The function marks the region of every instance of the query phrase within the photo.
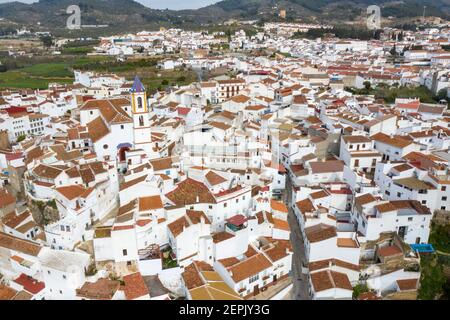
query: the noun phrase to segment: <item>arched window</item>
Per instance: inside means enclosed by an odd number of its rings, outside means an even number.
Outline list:
[[[142,127],[144,126],[144,120],[143,116],[139,116],[139,126]]]
[[[142,97],[138,97],[137,99],[138,109],[140,109],[144,106],[143,105]]]

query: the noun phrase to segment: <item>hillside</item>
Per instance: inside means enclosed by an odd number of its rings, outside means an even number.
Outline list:
[[[367,7],[373,4],[379,5],[382,9],[382,15],[385,17],[392,16],[401,18],[406,17],[414,17],[423,15],[423,6],[427,6],[426,15],[438,16],[448,18],[450,11],[450,0],[406,0],[402,1],[382,0],[225,0],[215,4],[190,13],[205,20],[212,17],[231,18],[258,19],[264,18],[268,19],[276,17],[281,9],[286,10],[288,18],[294,19],[299,18],[315,20],[343,22],[346,20],[353,20],[359,16],[364,15]]]
[[[17,2],[0,4],[0,17],[3,18],[2,24],[8,22],[16,26],[25,26],[36,29],[64,30],[68,16],[66,10],[69,5],[78,4],[81,10],[81,22],[85,25],[109,25],[108,31],[130,31],[141,30],[145,28],[156,29],[160,26],[174,26],[179,27],[222,22],[229,19],[274,20],[278,15],[279,11],[283,9],[287,11],[288,21],[300,18],[305,21],[315,21],[339,23],[355,20],[364,16],[366,7],[371,4],[377,4],[382,6],[382,16],[407,17],[414,17],[422,15],[424,5],[427,6],[427,15],[439,16],[448,18],[450,13],[450,0],[405,0],[401,1],[383,0],[224,0],[213,5],[196,10],[173,11],[169,10],[157,10],[151,9],[131,0],[42,0],[33,4],[25,4]]]

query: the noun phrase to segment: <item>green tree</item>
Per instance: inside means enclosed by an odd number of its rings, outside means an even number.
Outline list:
[[[367,285],[365,284],[357,284],[353,289],[352,299],[353,298],[355,300],[363,293],[368,292],[370,291]]]
[[[51,36],[45,35],[47,36],[42,36],[40,39],[42,43],[45,48],[50,48],[53,44],[53,38]]]
[[[420,287],[418,293],[418,299],[423,300],[432,300],[439,299],[444,293],[444,287],[447,281],[441,264],[440,265],[436,256],[437,255],[421,255],[421,272]]]
[[[26,135],[20,135],[19,137],[18,135],[17,142],[19,143],[25,140],[26,139]]]
[[[437,94],[437,99],[439,100],[443,100],[447,98],[447,89],[441,89]]]

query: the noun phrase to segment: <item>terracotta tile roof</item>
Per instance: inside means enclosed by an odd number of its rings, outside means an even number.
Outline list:
[[[328,160],[330,161],[316,162],[309,162],[310,167],[311,165],[311,170],[313,174],[327,173],[336,172],[342,172],[344,169],[344,162],[339,160]]]
[[[358,243],[354,240],[350,238],[338,238],[337,241],[337,245],[338,247],[349,248],[357,248],[359,247]]]
[[[15,204],[16,202],[16,198],[8,192],[8,190],[4,188],[1,188],[0,191],[0,208],[3,208],[12,204]]]
[[[429,215],[432,214],[430,210],[427,206],[422,205],[419,201],[415,200],[394,200],[390,202],[392,205],[398,209],[411,209],[415,211],[419,214]]]
[[[330,289],[338,288],[348,290],[352,290],[352,287],[347,275],[346,274],[328,270],[317,272],[310,275],[313,286],[315,292],[319,292],[324,291]]]
[[[416,279],[410,279],[398,280],[396,281],[400,291],[404,291],[417,290],[419,279],[415,278]]]
[[[249,245],[247,251],[245,252],[245,256],[248,258],[253,256],[257,254],[258,253],[253,247]]]
[[[399,136],[391,137],[385,134],[381,133],[377,133],[371,137],[373,140],[401,149],[406,147],[412,144],[413,142],[400,137]]]
[[[146,211],[159,209],[163,208],[163,204],[160,195],[155,195],[157,196],[151,196],[139,198],[139,211]]]
[[[225,268],[236,264],[240,262],[239,261],[236,257],[229,257],[231,258],[226,258],[218,260]]]
[[[290,228],[288,222],[284,220],[273,218],[274,224],[274,228],[277,229],[286,231],[290,231]]]
[[[29,163],[35,159],[36,159],[44,155],[44,153],[41,147],[39,146],[36,147],[30,150],[26,153],[26,163]]]
[[[308,104],[308,102],[305,96],[303,95],[296,95],[295,97],[294,95],[293,103],[296,104]]]
[[[408,170],[413,169],[413,167],[407,164],[400,164],[402,165],[398,165],[392,168],[393,169],[394,169],[398,172],[403,172]]]
[[[305,228],[305,233],[308,240],[311,243],[319,242],[325,240],[336,237],[337,235],[336,228],[333,226],[321,223],[307,228]]]
[[[377,205],[375,207],[378,211],[378,212],[382,213],[389,212],[397,210],[397,209],[394,205],[389,202],[383,204]]]
[[[310,194],[310,197],[315,200],[318,199],[319,199],[330,196],[330,194],[329,194],[324,190],[319,190],[321,191],[314,192]]]
[[[219,232],[212,235],[213,241],[215,243],[219,243],[226,240],[230,239],[234,237],[234,235],[230,233],[223,231],[225,232]]]
[[[94,143],[98,141],[104,137],[110,132],[109,129],[101,117],[97,117],[97,118],[93,120],[87,124],[89,135],[91,139]]]
[[[29,218],[31,214],[28,210],[26,210],[20,214],[16,214],[16,212],[14,211],[4,216],[2,219],[3,224],[4,224],[10,228],[15,228],[23,222],[28,218]]]
[[[85,198],[86,197],[95,189],[91,188],[84,188],[83,186],[79,185],[69,185],[71,186],[67,186],[56,188],[56,191],[62,195],[69,200],[72,200],[79,197]]]
[[[288,213],[288,211],[287,207],[284,203],[271,199],[271,209],[275,211],[283,212],[284,213]]]
[[[175,238],[184,231],[184,229],[196,224],[201,223],[201,219],[203,218],[205,224],[211,224],[208,218],[203,211],[199,211],[187,210],[185,215],[176,220],[169,224],[167,226],[172,234]]]
[[[226,179],[212,171],[209,171],[205,176],[208,182],[211,186],[214,186],[227,181],[227,179]]]
[[[95,282],[85,282],[81,288],[76,290],[77,296],[82,297],[89,299],[96,300],[111,300],[117,291],[120,287],[120,282],[104,278],[100,278]]]
[[[263,224],[261,223],[267,222],[271,224],[273,224],[274,223],[272,214],[270,212],[262,211],[260,212],[259,212],[255,215],[258,221],[258,224]]]
[[[246,221],[247,223],[247,219],[244,215],[238,214],[226,219],[227,224],[228,223],[236,226],[240,226],[245,224]]]
[[[17,237],[1,232],[0,233],[0,247],[1,247],[19,252],[33,256],[37,256],[42,248],[39,244],[26,240],[21,239]]]
[[[229,267],[227,269],[231,277],[236,284],[241,281],[249,278],[271,267],[272,263],[262,254],[258,254],[251,257]]]
[[[250,97],[243,95],[238,95],[233,97],[230,99],[234,102],[239,103],[245,103],[250,100]]]
[[[343,140],[347,143],[371,143],[371,139],[365,136],[343,136]]]
[[[358,300],[381,300],[382,298],[377,296],[375,292],[369,291],[371,292],[366,292],[362,293],[358,296]]]
[[[149,291],[141,274],[141,273],[138,272],[133,274],[127,275],[123,277],[123,280],[125,284],[124,288],[125,296],[127,300],[133,300],[144,296],[149,295]]]
[[[182,276],[186,286],[189,290],[203,285],[205,283],[200,275],[201,270],[202,271],[214,271],[214,269],[207,263],[203,261],[193,261],[193,263],[192,263],[186,267],[185,268],[183,274],[182,272]]]
[[[398,255],[402,255],[402,252],[400,248],[394,245],[390,246],[388,246],[380,248],[377,251],[377,255],[381,257],[386,257]]]
[[[172,191],[165,195],[168,199],[176,205],[188,205],[198,203],[216,203],[215,198],[208,188],[201,182],[188,178],[187,179],[177,184],[176,188]]]
[[[32,294],[36,294],[42,291],[45,287],[45,283],[37,280],[33,278],[22,273],[19,277],[14,280],[14,282],[22,286],[28,292]]]
[[[145,181],[147,177],[147,175],[144,175],[140,177],[129,181],[127,182],[122,183],[120,186],[120,191],[124,190],[130,187]]]
[[[224,131],[229,129],[233,127],[222,122],[212,121],[213,122],[209,122],[209,125],[216,128],[223,130],[224,130]]]
[[[17,295],[17,291],[14,289],[8,286],[1,284],[0,285],[0,300],[13,300],[16,295]]]
[[[296,204],[299,209],[303,214],[308,213],[314,212],[316,210],[311,200],[310,199],[307,199],[299,201]]]
[[[58,177],[63,171],[62,169],[51,166],[40,164],[33,171],[33,175],[44,178],[48,179],[52,179],[52,180]]]
[[[310,272],[329,268],[331,263],[331,266],[336,266],[348,269],[355,271],[360,271],[360,266],[337,259],[325,259],[327,260],[322,260],[310,262],[309,265],[309,270]]]
[[[286,240],[273,240],[270,244],[264,247],[262,247],[262,251],[266,254],[273,263],[282,259],[289,255],[292,251],[292,247],[290,241]]]
[[[155,172],[164,170],[168,170],[173,168],[173,158],[171,157],[168,157],[164,158],[154,159],[149,161],[151,164]]]

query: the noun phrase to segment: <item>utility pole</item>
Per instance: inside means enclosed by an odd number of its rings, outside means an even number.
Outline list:
[[[423,11],[423,24],[425,24],[425,20],[426,6],[424,6]]]

